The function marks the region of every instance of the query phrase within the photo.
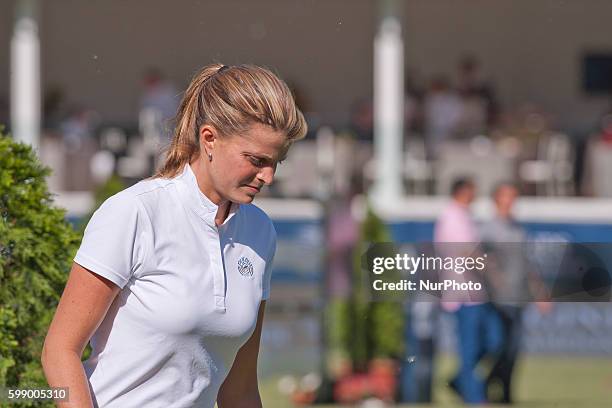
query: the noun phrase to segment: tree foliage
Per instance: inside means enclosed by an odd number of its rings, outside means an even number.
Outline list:
[[[40,362],[41,349],[47,329],[66,281],[72,258],[77,248],[79,236],[65,219],[65,211],[54,206],[44,178],[51,172],[41,164],[30,146],[18,143],[3,135],[0,128],[0,387],[21,388],[46,386]],[[23,406],[41,406],[47,404],[23,403]]]
[[[391,236],[387,227],[371,208],[369,208],[360,229],[360,238],[355,253],[351,307],[352,311],[352,323],[350,333],[350,340],[347,341],[354,366],[358,371],[365,371],[369,361],[374,358],[399,358],[404,349],[403,338],[403,330],[404,320],[401,302],[391,296],[386,299],[379,296],[376,300],[372,293],[372,274],[364,264],[364,257],[370,246],[377,243],[391,243]],[[388,256],[394,256],[393,246],[389,245],[386,250],[389,251]],[[392,280],[397,277],[392,272],[388,272],[385,277]]]

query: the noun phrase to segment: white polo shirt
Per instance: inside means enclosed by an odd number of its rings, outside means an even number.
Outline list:
[[[229,216],[217,229],[214,220],[218,207],[201,192],[190,166],[186,165],[183,172],[174,179],[155,179],[142,181],[108,199],[94,214],[88,225],[75,262],[118,285],[122,289],[90,341],[94,352],[84,365],[95,402],[99,407],[140,408],[200,407],[213,408],[219,388],[229,371],[238,350],[250,336],[255,328],[260,302],[269,297],[271,264],[276,245],[276,234],[270,219],[257,206],[232,204]]]

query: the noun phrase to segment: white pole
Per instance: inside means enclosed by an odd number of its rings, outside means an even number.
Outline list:
[[[374,41],[374,150],[376,166],[375,182],[371,194],[371,199],[376,206],[388,206],[393,204],[403,193],[402,175],[404,83],[404,63],[403,42],[401,36],[401,26],[399,20],[393,15],[384,17]]]
[[[18,0],[16,7],[16,17],[13,35],[11,42],[11,69],[10,73],[11,91],[11,122],[12,134],[17,141],[29,144],[36,150],[39,146],[41,113],[40,80],[40,48],[38,36],[38,26],[36,15],[38,4],[37,0]]]

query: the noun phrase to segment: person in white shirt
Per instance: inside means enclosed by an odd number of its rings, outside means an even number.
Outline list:
[[[285,156],[291,144],[305,136],[307,126],[286,84],[269,71],[260,67],[213,64],[205,67],[194,77],[183,98],[177,116],[177,124],[165,163],[158,174],[123,191],[104,202],[89,222],[63,294],[45,340],[42,356],[43,367],[50,387],[69,387],[69,401],[57,403],[61,407],[177,407],[225,408],[262,406],[257,385],[257,361],[265,304],[269,296],[271,264],[276,245],[276,235],[271,221],[262,211],[250,203],[263,186],[272,183],[276,166]],[[81,354],[89,340],[93,349],[90,358],[81,364]]]

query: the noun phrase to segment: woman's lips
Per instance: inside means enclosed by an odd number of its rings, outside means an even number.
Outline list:
[[[256,193],[258,193],[260,190],[260,188],[249,185],[244,186]]]

